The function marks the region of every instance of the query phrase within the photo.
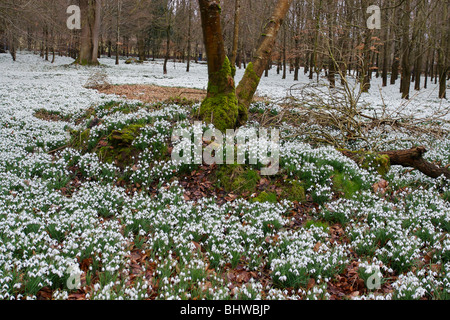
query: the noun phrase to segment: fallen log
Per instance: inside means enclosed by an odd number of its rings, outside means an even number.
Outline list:
[[[411,167],[419,171],[432,178],[438,178],[443,175],[448,179],[450,179],[450,173],[449,166],[443,168],[427,161],[422,157],[427,151],[425,147],[421,146],[406,150],[399,150],[387,151],[375,153],[375,155],[382,156],[387,156],[389,159],[389,163],[387,167],[394,165],[399,165],[405,167]],[[340,150],[341,153],[361,165],[366,162],[366,155],[361,152],[356,152],[348,150]]]

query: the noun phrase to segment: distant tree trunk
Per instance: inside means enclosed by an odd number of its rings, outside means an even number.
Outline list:
[[[285,28],[283,28],[283,47],[282,51],[283,55],[283,72],[282,79],[286,79],[287,75],[287,68],[286,59],[287,61],[286,53],[287,49],[286,47],[286,43],[287,33]]]
[[[98,65],[99,34],[100,28],[101,0],[80,0],[80,5],[82,20],[81,41],[80,54],[76,62],[77,64],[86,65]]]
[[[390,26],[386,25],[384,26],[383,37],[384,42],[383,53],[383,57],[382,78],[382,86],[385,87],[387,86],[388,71],[389,57],[389,50],[391,47],[390,34],[391,36],[390,30]],[[387,8],[385,11],[384,17],[385,21],[389,21],[389,12]],[[383,4],[386,4],[386,1],[384,1]]]
[[[145,51],[145,36],[143,32],[139,32],[138,37],[137,46],[138,44],[138,57],[139,61],[144,61],[146,60]]]
[[[394,86],[398,78],[399,72],[399,68],[400,62],[398,56],[397,45],[395,45],[394,56],[392,64],[391,77],[390,84]]]
[[[240,13],[240,0],[235,0],[235,10],[234,21],[233,42],[232,53],[230,58],[230,62],[233,74],[234,75],[235,75],[236,67],[236,62],[238,50],[239,36]]]
[[[116,29],[116,55],[115,64],[118,65],[119,65],[120,47],[120,27],[121,9],[121,1],[123,0],[117,0],[117,10]]]
[[[450,30],[450,26],[448,22],[448,6],[444,3],[442,10],[442,20],[441,37],[439,46],[438,51],[438,62],[439,84],[439,99],[446,99],[446,86],[447,75],[449,71],[450,67],[449,58],[450,51],[450,47],[449,43],[450,41],[449,36]]]
[[[320,21],[322,10],[323,0],[319,0],[318,10],[317,8],[315,11],[315,27],[314,40],[313,53],[312,51],[309,79],[313,79],[313,73],[316,72],[317,74],[318,79],[319,77],[320,70],[319,70],[317,53],[319,42],[320,24],[321,26]]]
[[[328,0],[327,5],[327,15],[326,13],[328,28],[328,56],[329,54],[328,61],[328,76],[329,84],[330,88],[335,88],[335,74],[337,69],[336,66],[336,60],[335,54],[333,29],[334,23],[334,19],[332,18],[333,2]]]
[[[48,37],[48,28],[46,25],[44,28],[44,39],[45,55],[45,60],[48,61],[49,61],[49,54]]]
[[[17,40],[15,34],[13,33],[15,32],[10,30],[8,33],[9,34],[8,39],[8,43],[9,51],[14,62],[16,61],[17,57],[17,52],[16,54],[17,48]]]
[[[415,68],[414,66],[415,80],[415,89],[416,91],[420,91],[421,87],[421,82],[422,64],[422,52],[418,52],[418,56],[416,57]],[[421,50],[421,46],[419,43],[418,48],[420,50]]]
[[[191,47],[192,37],[191,33],[192,25],[192,5],[190,0],[188,0],[188,30],[187,49],[187,63],[186,72],[190,72],[191,52]]]
[[[370,47],[371,35],[371,31],[372,30],[368,29],[364,31],[364,42],[363,44],[364,46],[362,50],[362,58],[361,73],[360,77],[361,85],[361,91],[364,92],[368,92],[370,88],[370,81],[369,72],[371,72],[371,70],[369,70],[370,60]]]
[[[403,32],[402,43],[402,60],[401,64],[402,68],[402,72],[400,90],[402,95],[402,99],[409,99],[410,95],[411,76],[410,53],[411,49],[410,44],[410,33],[409,35],[410,27],[410,0],[405,0],[405,6],[402,21],[402,27]]]
[[[426,55],[426,61],[424,79],[424,89],[427,89],[428,84],[429,68],[429,50],[428,48]]]
[[[167,74],[168,73],[167,66],[168,61],[170,57],[170,36],[171,28],[170,24],[169,24],[166,29],[166,50],[164,62],[163,67],[163,74]]]

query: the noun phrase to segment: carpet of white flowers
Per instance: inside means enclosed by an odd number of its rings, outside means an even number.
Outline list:
[[[286,178],[303,183],[310,202],[317,204],[309,213],[309,224],[297,225],[292,214],[293,202],[286,200],[271,202],[254,202],[239,198],[218,206],[214,198],[206,197],[198,201],[187,200],[178,177],[196,168],[179,164],[161,156],[167,151],[173,129],[196,130],[188,117],[194,107],[162,104],[155,108],[114,96],[107,96],[82,87],[93,70],[69,65],[71,59],[61,58],[53,65],[29,54],[20,54],[15,64],[7,54],[1,54],[0,63],[0,299],[69,299],[73,298],[94,299],[331,299],[450,299],[450,189],[448,180],[428,178],[419,172],[393,166],[385,178],[389,185],[389,192],[374,192],[373,185],[383,179],[376,171],[366,171],[331,147],[311,147],[302,137],[282,139],[280,167]],[[98,153],[88,152],[107,134],[133,125],[142,127],[132,146],[140,151],[134,165],[123,168],[100,159]],[[358,264],[358,278],[367,282],[370,276],[377,274],[381,287],[341,296],[329,289],[338,287],[339,280],[353,262]],[[415,141],[428,148],[427,159],[440,162],[443,166],[450,164],[450,139],[421,135]],[[104,59],[104,70],[112,80],[135,83],[140,73],[145,80],[160,71],[140,66],[124,66],[116,71],[111,61]],[[88,109],[95,110],[102,123],[91,127],[85,151],[68,146],[72,132],[81,132],[90,126],[92,119],[83,117]],[[409,133],[386,134],[386,148],[412,148]],[[332,179],[337,173],[354,191],[344,197],[335,195]],[[61,116],[60,121],[50,121],[34,116],[41,109]],[[119,183],[122,179],[139,186],[139,190],[131,193]],[[332,237],[331,229],[337,226],[342,230],[341,238]],[[286,125],[282,137],[291,136],[295,129]],[[71,287],[72,279],[79,277],[81,286]],[[191,78],[205,71],[198,66]],[[270,92],[270,81],[260,90]],[[257,127],[259,123],[251,122],[246,127]],[[104,108],[107,104],[119,107]]]

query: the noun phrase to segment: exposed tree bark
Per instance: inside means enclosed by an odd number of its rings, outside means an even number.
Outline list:
[[[391,42],[389,38],[390,38],[390,26],[386,26],[384,27],[383,36],[384,43],[383,52],[383,57],[382,78],[382,86],[385,87],[387,86],[388,73],[389,53],[388,49],[389,49]],[[384,17],[385,21],[389,21],[389,12],[387,8],[385,11]]]
[[[117,0],[117,6],[116,33],[116,49],[115,64],[118,65],[119,65],[120,47],[120,26],[121,16],[122,0]]]
[[[190,72],[191,54],[191,50],[192,50],[191,46],[192,38],[191,32],[192,34],[192,4],[190,0],[188,0],[188,30],[187,49],[187,61],[186,72]]]
[[[421,146],[422,147],[418,147],[406,150],[399,150],[391,151],[379,152],[380,155],[387,155],[390,160],[390,165],[397,165],[405,167],[411,167],[417,170],[432,178],[438,178],[443,175],[448,179],[450,179],[450,170],[447,168],[443,168],[429,162],[422,157],[427,151],[425,147]],[[341,150],[341,153],[358,163],[361,161],[361,154],[346,150]]]
[[[14,62],[16,61],[17,57],[17,39],[13,31],[9,31],[9,35],[8,39],[9,51]]]
[[[240,0],[235,0],[235,10],[234,21],[233,40],[232,53],[230,58],[230,62],[232,69],[233,74],[235,74],[236,62],[238,50],[239,38],[239,34],[240,14]]]
[[[77,64],[86,65],[98,65],[99,32],[100,28],[101,0],[80,0],[80,5],[82,20],[81,41],[80,54],[76,62]]]
[[[221,10],[219,3],[214,0],[199,0],[200,10],[205,47],[208,63],[208,75],[209,79],[207,91],[207,96],[200,106],[200,116],[203,120],[214,124],[216,128],[223,131],[227,129],[231,129],[236,127],[238,115],[238,109],[237,100],[235,92],[235,86],[230,63],[225,53],[220,16]]]
[[[137,37],[138,54],[138,58],[141,62],[146,60],[145,49],[145,36],[143,32],[141,31],[140,31]]]
[[[267,24],[264,32],[261,36],[259,44],[253,58],[253,62],[248,64],[244,76],[236,89],[230,62],[226,55],[225,50],[220,17],[221,9],[217,0],[199,0],[203,34],[208,64],[208,74],[209,80],[207,92],[207,96],[201,105],[199,115],[201,119],[213,123],[216,128],[222,131],[246,123],[248,116],[248,108],[252,100],[263,73],[270,59],[277,34],[293,0],[278,0],[271,18]]]
[[[450,49],[450,44],[449,46],[450,38],[450,26],[448,22],[448,7],[444,2],[442,10],[442,22],[441,35],[440,42],[438,50],[438,62],[439,84],[439,99],[446,99],[446,91],[447,87],[446,83],[447,75],[449,71],[450,67],[449,59]]]
[[[273,49],[276,39],[279,30],[288,11],[293,0],[278,0],[271,18],[259,40],[259,45],[254,55],[252,63],[247,66],[246,71],[242,79],[236,89],[236,94],[239,101],[239,123],[245,123],[247,120],[247,110],[252,100],[260,81],[261,77],[268,62],[271,58]]]
[[[285,28],[284,27],[282,31],[283,37],[283,47],[282,51],[283,61],[283,70],[282,79],[286,79],[287,75],[287,56],[286,39],[287,37]]]
[[[410,0],[405,0],[405,6],[402,21],[402,33],[403,31],[402,40],[402,60],[401,64],[402,70],[401,80],[400,91],[402,95],[402,99],[409,99],[410,95],[411,75],[410,55],[411,51],[410,42],[410,13]]]

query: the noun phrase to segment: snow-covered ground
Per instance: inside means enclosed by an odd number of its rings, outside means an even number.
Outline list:
[[[227,299],[232,298],[266,299],[329,298],[327,287],[334,276],[353,259],[354,251],[366,258],[359,266],[367,275],[381,266],[382,276],[391,281],[392,290],[388,293],[367,298],[425,298],[448,299],[450,292],[450,240],[448,235],[450,214],[448,183],[394,167],[388,175],[392,197],[374,193],[371,186],[382,178],[376,173],[363,169],[331,147],[315,148],[301,141],[288,141],[283,145],[281,155],[292,179],[305,180],[311,185],[306,191],[327,202],[326,207],[311,212],[315,219],[341,223],[352,242],[330,241],[330,234],[317,225],[291,230],[291,203],[284,199],[279,203],[252,203],[242,199],[220,206],[204,198],[197,205],[183,198],[183,191],[176,181],[153,197],[143,192],[130,197],[122,187],[116,187],[115,166],[100,161],[97,154],[83,153],[68,147],[55,157],[45,152],[66,145],[69,138],[68,129],[75,123],[40,120],[33,115],[36,110],[44,109],[70,115],[119,97],[101,94],[84,86],[92,74],[102,70],[111,84],[151,84],[205,89],[207,82],[206,65],[193,63],[190,74],[185,72],[185,65],[171,62],[168,75],[163,75],[161,60],[140,65],[114,65],[114,59],[101,58],[102,67],[87,68],[70,65],[73,59],[58,57],[53,65],[38,56],[20,53],[14,64],[8,54],[0,54],[0,299],[35,298],[42,288],[54,287],[51,298],[67,299],[72,292],[67,286],[68,270],[91,258],[89,269],[84,270],[82,279],[93,281],[96,270],[101,276],[85,292],[85,299],[141,299],[156,295],[159,299],[192,298]],[[363,95],[361,103],[379,111],[384,103],[389,110],[417,116],[429,115],[440,108],[449,108],[449,101],[437,99],[436,85],[432,84],[407,103],[401,100],[397,85],[384,88],[380,97],[380,79],[374,79],[369,93]],[[252,277],[263,267],[270,272],[271,282],[290,288],[300,277],[305,287],[311,277],[316,278],[312,290],[299,289],[291,292],[275,287],[269,289],[259,281],[261,273],[240,288],[230,288],[220,274],[212,274],[209,262],[220,266],[239,261],[241,256],[247,256]],[[276,101],[285,97],[291,86],[310,83],[302,72],[300,82],[294,82],[291,74],[285,81],[272,70],[268,78],[263,77],[257,93]],[[356,198],[332,200],[331,184],[338,166],[342,175],[363,185]],[[149,249],[144,260],[157,266],[146,264],[150,277],[136,280],[135,258],[130,251],[130,243]],[[449,164],[449,140],[431,143],[430,158]],[[75,162],[86,179],[69,198],[60,191],[76,179],[69,169]],[[153,129],[169,129],[170,121],[158,120],[147,131],[158,139]],[[109,118],[117,121],[145,114],[146,109],[135,113],[113,115]],[[146,165],[133,168],[137,173],[148,173],[148,166],[158,162],[148,155]],[[180,106],[168,106],[165,110],[172,115]],[[206,252],[208,263],[192,240]],[[244,70],[238,70],[236,79],[241,79]],[[161,171],[173,172],[161,164]],[[142,235],[146,237],[145,243],[139,243]],[[155,278],[160,285],[155,289]],[[418,189],[409,190],[418,183]]]
[[[208,83],[207,68],[206,64],[191,63],[190,73],[186,73],[186,64],[169,62],[168,74],[164,75],[162,71],[162,61],[148,61],[141,64],[125,64],[123,58],[117,67],[113,58],[100,58],[101,67],[88,68],[69,65],[74,60],[66,57],[57,57],[54,64],[45,61],[35,54],[18,54],[17,63],[11,63],[11,57],[7,54],[0,54],[0,80],[2,100],[0,107],[5,107],[10,101],[16,103],[17,99],[21,99],[20,103],[24,109],[34,109],[45,103],[46,109],[63,111],[69,113],[76,109],[86,107],[99,101],[103,95],[99,94],[93,90],[88,90],[82,87],[92,74],[100,70],[106,73],[110,84],[152,84],[161,86],[182,87],[205,89]],[[414,91],[414,84],[411,84],[411,97],[409,101],[402,100],[399,91],[399,80],[395,86],[389,85],[383,89],[381,85],[381,79],[373,77],[371,84],[371,90],[361,96],[360,103],[368,106],[379,113],[384,104],[390,113],[399,113],[405,116],[420,117],[429,115],[450,108],[450,101],[437,98],[438,84],[429,83],[428,88],[418,91]],[[292,88],[297,89],[312,82],[307,78],[300,69],[300,81],[293,81],[293,74],[288,74],[287,79],[283,79],[272,69],[269,73],[269,77],[262,77],[256,94],[276,101],[289,96]],[[237,69],[235,80],[239,81],[243,77],[244,69]],[[450,120],[450,115],[446,115],[446,119]],[[295,97],[297,91],[292,91]],[[327,80],[323,79],[325,85]],[[20,86],[15,85],[20,82]]]

